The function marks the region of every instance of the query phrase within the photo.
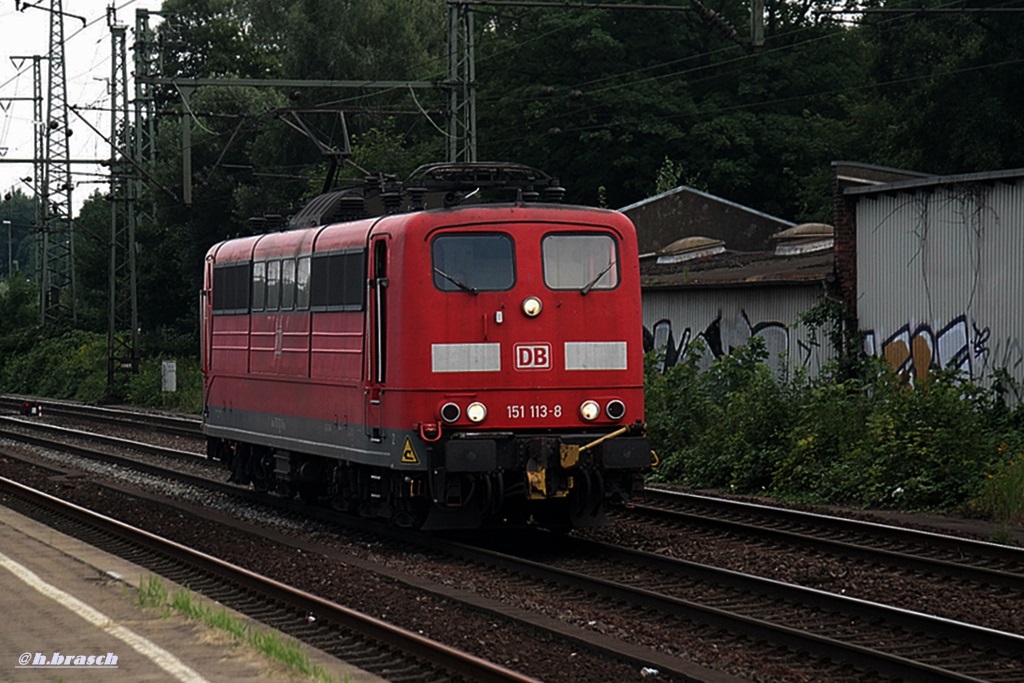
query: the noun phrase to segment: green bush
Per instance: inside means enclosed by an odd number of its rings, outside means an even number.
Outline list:
[[[716,360],[706,372],[699,371],[699,355],[690,353],[661,376],[656,371],[657,359],[652,357],[648,365],[646,409],[649,433],[663,462],[656,475],[660,480],[683,481],[695,487],[722,487],[734,490],[763,490],[770,484],[772,473],[788,434],[789,418],[785,411],[788,387],[776,381],[765,362],[767,355],[763,341],[755,337],[750,344]]]
[[[126,399],[128,403],[135,405],[169,410],[178,412],[199,413],[202,407],[202,373],[198,360],[193,358],[175,359],[177,387],[176,392],[166,392],[162,390],[162,362],[168,358],[159,357],[143,360],[140,365],[139,372],[129,378]]]
[[[647,372],[647,412],[649,435],[663,462],[652,478],[699,488],[720,488],[741,493],[771,493],[788,499],[908,509],[963,509],[973,501],[977,509],[986,483],[986,460],[1003,442],[1024,451],[1024,413],[1005,404],[1006,392],[997,385],[986,390],[955,373],[935,370],[912,386],[878,359],[861,361],[857,378],[843,379],[832,369],[813,381],[776,379],[768,368],[763,344],[755,337],[747,346],[716,360],[706,372],[699,371],[698,356],[691,354],[661,375],[655,371],[656,359],[652,357]],[[1017,473],[1007,465],[1000,473]]]
[[[106,338],[95,334],[82,331],[67,331],[53,337],[44,337],[41,329],[36,334],[31,347],[22,354],[6,357],[0,372],[0,384],[5,392],[39,395],[55,398],[94,402],[102,400],[106,392],[107,353]],[[32,334],[21,337],[26,341],[32,339]]]
[[[868,505],[884,505],[892,498],[901,498],[904,507],[948,509],[962,504],[977,493],[981,480],[985,455],[993,450],[1000,437],[997,431],[999,424],[989,409],[986,390],[962,381],[952,373],[936,372],[913,388],[884,376],[882,381],[895,388],[885,393],[885,400],[875,406],[867,425],[863,454],[867,473],[861,484],[860,501]]]
[[[42,327],[24,329],[0,338],[0,347],[10,351],[0,356],[0,391],[93,403],[112,402],[128,402],[139,406],[193,413],[201,411],[202,374],[197,358],[177,358],[177,392],[162,392],[162,356],[144,359],[140,363],[139,372],[129,377],[126,386],[116,388],[112,396],[107,379],[108,340],[106,335],[81,331],[62,331]]]
[[[972,503],[972,508],[984,515],[1002,523],[1024,524],[1024,451],[1012,451],[1006,442],[999,445],[994,463],[986,467],[985,478],[978,496]]]

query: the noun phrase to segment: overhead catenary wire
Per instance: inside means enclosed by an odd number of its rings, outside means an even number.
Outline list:
[[[729,46],[657,64],[646,65],[626,72],[604,75],[589,81],[580,81],[574,87],[588,90],[590,94],[604,93],[641,87],[663,80],[675,78],[691,77],[706,72],[709,79],[730,77],[759,56],[753,55],[744,55],[711,64],[701,64],[673,70],[668,73],[660,74],[650,72],[679,65],[688,65],[694,60],[712,58],[736,47]],[[655,115],[654,120],[661,120],[696,115],[711,116],[718,112],[765,106],[775,103],[834,94],[845,90],[827,89],[769,101],[741,104],[726,110],[716,108],[670,115]],[[539,35],[531,35],[525,42],[488,54],[480,54],[477,62],[483,64],[514,52],[535,41],[543,40],[568,28],[561,25]],[[841,29],[824,36],[816,36],[807,40],[767,49],[766,52],[776,52],[795,49],[814,42],[831,40],[843,35]],[[398,89],[356,94],[334,102],[348,104],[372,102],[374,98],[394,94]],[[434,129],[439,130],[438,124],[428,115],[420,102],[416,99],[415,103],[421,114]],[[198,123],[198,116],[212,115],[197,112],[189,108],[189,115]],[[776,38],[788,36],[807,28],[801,27],[791,32],[777,35]],[[585,127],[563,127],[564,132],[589,129]],[[594,107],[573,110],[578,113],[593,112]],[[129,0],[119,6],[124,9],[138,0]],[[492,99],[480,99],[477,104],[485,104],[496,101]],[[564,9],[573,10],[578,9],[571,3],[566,3]],[[524,98],[503,101],[512,103],[528,101]],[[208,133],[222,135],[207,128],[199,123]],[[89,22],[87,26],[94,24],[102,18],[98,17]],[[83,27],[68,38],[72,39],[79,35]],[[5,121],[5,130],[10,128],[10,118]],[[516,132],[516,137],[522,137],[521,129]],[[890,21],[899,21],[902,17],[894,17]],[[435,59],[440,63],[444,58],[439,56]],[[927,77],[940,77],[941,75],[932,74]],[[0,84],[1,89],[8,84]],[[602,126],[590,126],[597,129]]]
[[[81,24],[68,31],[62,42],[68,52],[67,62],[71,72],[67,80],[69,88],[69,103],[86,100],[90,105],[109,102],[109,94],[95,95],[94,81],[109,82],[109,77],[97,78],[92,77],[110,61],[109,43],[105,38],[105,28],[100,26],[107,16],[106,12],[92,18],[84,17]],[[40,0],[30,5],[22,3],[25,12],[12,11],[0,15],[0,20],[6,28],[14,31],[23,15],[27,15],[21,25],[35,27],[30,31],[21,30],[14,40],[4,41],[9,53],[14,51],[18,58],[9,60],[14,67],[14,73],[0,83],[0,102],[12,99],[11,92],[19,99],[29,101],[36,98],[18,97],[23,91],[26,75],[31,82],[38,60],[49,60],[49,46],[45,45],[44,20],[48,22],[48,3]],[[27,164],[38,163],[34,127],[41,124],[31,112],[31,107],[12,106],[0,109],[4,120],[0,127],[0,146],[9,146],[20,153],[7,156],[12,161],[18,157],[26,157],[26,161],[0,165],[0,170],[5,172],[2,182],[14,179],[6,175],[18,163]],[[68,139],[69,155],[73,160],[100,155],[102,143],[87,132]],[[20,49],[16,46],[37,34],[41,50]],[[117,9],[124,9],[143,2],[152,3],[156,0],[127,0],[117,3]],[[83,45],[83,38],[96,36],[99,29],[104,33],[97,37],[93,46]],[[96,126],[102,126],[104,114],[98,111],[93,118]],[[44,104],[47,98],[44,67],[42,88]]]

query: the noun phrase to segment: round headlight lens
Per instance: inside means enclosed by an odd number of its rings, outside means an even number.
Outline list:
[[[466,413],[469,420],[474,423],[480,423],[486,418],[487,410],[483,403],[477,402],[473,402],[467,408]]]
[[[592,400],[587,400],[580,405],[580,413],[583,419],[587,421],[593,421],[600,415],[600,408],[597,402]]]
[[[611,419],[617,421],[621,419],[625,416],[626,410],[625,404],[621,400],[613,399],[606,404],[606,415]]]
[[[450,401],[442,406],[440,413],[443,420],[448,423],[453,423],[457,421],[461,415],[461,410],[458,405]]]
[[[530,296],[523,301],[522,310],[527,317],[536,317],[542,311],[542,304],[539,298],[534,296]]]

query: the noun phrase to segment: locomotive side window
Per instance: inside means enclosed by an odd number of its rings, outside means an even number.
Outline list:
[[[365,249],[356,249],[314,255],[310,266],[309,285],[310,306],[315,310],[359,311],[364,309],[366,268],[365,257]]]
[[[601,234],[570,234],[561,233],[547,235],[542,242],[544,278],[546,285],[553,290],[576,289],[585,294],[591,290],[612,289],[618,286],[619,274],[617,263],[617,246],[612,236]]]
[[[282,310],[290,310],[294,308],[295,303],[296,281],[296,263],[295,259],[286,259],[281,262],[281,301],[280,306]]]
[[[458,234],[440,235],[432,242],[433,279],[435,286],[442,291],[503,291],[511,289],[515,282],[515,265],[512,239],[507,234]]]
[[[296,283],[296,308],[303,310],[308,309],[310,304],[310,257],[302,257],[297,260]]]
[[[252,267],[252,311],[299,310],[309,309],[309,257],[302,258],[255,262]]]
[[[214,266],[213,298],[213,314],[246,314],[249,310],[250,263],[246,262]]]
[[[266,291],[266,310],[277,310],[280,305],[280,285],[281,261],[268,261],[266,279],[267,284]]]
[[[266,286],[266,262],[258,262],[253,264],[252,275],[252,310],[257,311],[261,311],[265,309]]]

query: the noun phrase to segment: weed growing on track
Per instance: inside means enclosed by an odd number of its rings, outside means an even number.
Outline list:
[[[321,667],[312,663],[301,645],[296,641],[283,637],[276,632],[259,629],[251,623],[233,615],[223,608],[213,607],[203,601],[201,597],[183,588],[170,594],[163,582],[155,577],[148,577],[139,583],[137,602],[143,608],[161,610],[164,618],[177,613],[229,634],[239,641],[255,648],[266,656],[279,662],[291,670],[324,683],[338,683],[336,679]]]
[[[1009,447],[1005,442],[999,445],[997,461],[988,467],[981,494],[975,504],[982,512],[996,521],[1008,524],[1024,524],[1024,451],[1011,452]]]

